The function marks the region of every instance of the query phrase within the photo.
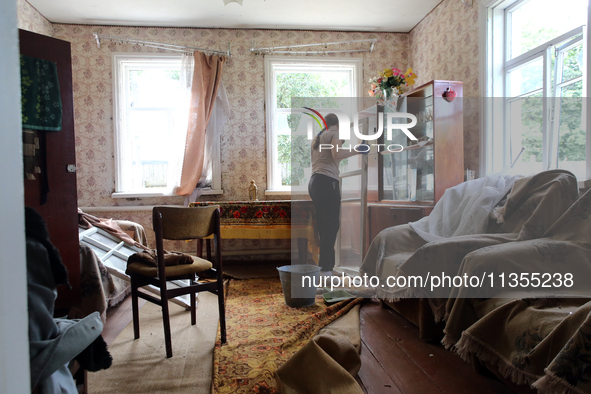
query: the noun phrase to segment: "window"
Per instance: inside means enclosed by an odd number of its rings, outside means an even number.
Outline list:
[[[126,244],[118,238],[97,227],[92,227],[86,230],[79,228],[79,242],[89,247],[106,268],[110,274],[129,282],[130,278],[126,273],[127,261],[130,256],[135,253],[144,251],[136,246]],[[182,306],[186,307],[190,306],[190,298],[187,296],[180,296],[170,301]],[[155,286],[149,285],[142,288],[159,296],[159,291]],[[180,280],[171,282],[173,287],[187,286],[187,284]]]
[[[184,152],[191,87],[187,87],[182,74],[182,55],[136,54],[114,54],[115,126],[115,148],[116,192],[113,197],[161,195],[173,195],[173,191],[180,180]],[[219,154],[219,135],[213,146],[211,154],[214,160],[208,162],[208,173],[213,173],[211,189],[220,189]]]
[[[302,168],[309,167],[310,145],[303,123],[300,108],[291,109],[293,97],[316,97],[351,98],[360,97],[362,70],[362,59],[356,58],[341,59],[335,58],[316,58],[294,59],[294,57],[265,57],[265,68],[267,136],[267,190],[290,193],[291,187],[304,187],[309,177]],[[307,161],[307,163],[297,165],[297,170],[292,169],[292,161]],[[292,129],[302,130],[302,132],[292,133]]]
[[[591,178],[591,169],[587,144],[591,134],[586,126],[585,104],[587,71],[586,57],[587,43],[586,33],[588,0],[565,0],[558,5],[552,0],[499,1],[487,9],[486,96],[491,98],[485,102],[484,168],[486,172],[497,172],[512,167],[519,172],[525,174],[558,168],[572,171],[580,181]]]

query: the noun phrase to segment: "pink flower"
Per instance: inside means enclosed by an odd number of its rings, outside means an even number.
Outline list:
[[[403,72],[400,69],[394,68],[392,70],[394,76],[397,76],[401,74]]]

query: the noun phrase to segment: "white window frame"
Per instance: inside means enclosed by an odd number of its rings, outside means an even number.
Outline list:
[[[486,0],[481,3],[479,13],[480,35],[480,60],[481,98],[509,98],[507,73],[511,70],[524,65],[541,57],[544,64],[544,74],[543,97],[549,98],[549,89],[557,87],[550,84],[550,73],[554,72],[550,66],[550,48],[581,32],[586,36],[586,27],[579,27],[510,60],[506,36],[508,28],[507,13],[528,1],[526,0]],[[504,120],[495,125],[495,119],[505,119],[506,104],[500,100],[492,100],[482,99],[481,104],[481,130],[480,163],[481,175],[498,171],[511,165],[515,157],[510,157],[510,136]],[[544,100],[543,169],[555,168],[554,150],[557,150],[555,128],[552,122],[556,100]],[[586,39],[583,44],[586,52],[583,82],[583,106],[591,111],[591,102],[584,97],[591,97],[591,84],[587,84],[586,80],[591,74],[591,40]],[[585,117],[587,146],[586,157],[586,172],[585,179],[579,179],[580,187],[591,187],[591,118],[583,112]],[[591,4],[588,8],[587,27],[591,18]],[[501,112],[503,116],[492,116]]]
[[[139,253],[145,251],[138,247],[126,244],[118,238],[97,227],[93,227],[85,230],[79,227],[79,242],[89,247],[95,254],[110,274],[128,282],[131,281],[130,276],[125,273],[123,266],[119,267],[112,264],[109,260],[113,255],[121,261],[126,261],[133,253]],[[171,302],[190,310],[190,295],[185,295],[171,299]],[[188,286],[187,281],[177,280],[167,282],[167,288],[175,288]],[[160,296],[160,292],[158,288],[152,285],[148,285],[141,288],[151,293]],[[110,240],[113,246],[110,246],[105,243],[105,239]],[[100,257],[98,252],[102,252],[102,257]]]
[[[353,66],[353,72],[352,81],[356,84],[355,89],[357,97],[362,97],[363,81],[363,59],[355,57],[348,58],[342,57],[326,58],[328,57],[315,57],[273,56],[265,56],[265,88],[267,148],[267,188],[266,193],[273,195],[291,195],[291,187],[281,185],[280,173],[278,168],[276,144],[277,136],[275,129],[275,116],[276,100],[277,96],[275,83],[276,79],[277,68],[281,67],[285,68],[290,66],[297,67],[319,67],[324,66],[331,67],[349,67]],[[298,190],[297,194],[308,193]],[[291,113],[291,108],[285,110]]]
[[[125,91],[124,72],[124,63],[146,63],[153,62],[161,64],[164,63],[179,64],[179,70],[182,54],[138,53],[115,53],[112,55],[113,105],[114,145],[115,191],[110,197],[115,198],[149,197],[178,196],[174,193],[158,191],[125,190],[123,186],[123,175],[125,165],[121,163],[124,156],[124,144],[122,141],[123,125],[125,121],[124,98]],[[212,166],[212,186],[201,193],[205,195],[222,194],[221,186],[221,165],[220,140],[218,134],[218,139],[214,142]]]

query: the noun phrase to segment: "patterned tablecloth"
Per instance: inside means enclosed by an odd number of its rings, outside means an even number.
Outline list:
[[[190,203],[191,207],[199,206],[220,205],[220,215],[221,235],[222,239],[303,239],[308,241],[308,249],[317,261],[317,243],[314,228],[315,221],[312,201],[302,200],[280,200],[278,201],[211,201]]]

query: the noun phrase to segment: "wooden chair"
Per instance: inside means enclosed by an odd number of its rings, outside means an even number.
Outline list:
[[[166,207],[153,207],[153,226],[156,236],[156,246],[158,266],[154,267],[150,265],[136,262],[128,264],[127,271],[131,278],[133,321],[135,339],[139,339],[139,323],[138,296],[161,306],[162,310],[167,358],[172,357],[172,351],[168,299],[183,295],[190,294],[191,316],[191,324],[196,325],[196,292],[209,291],[218,295],[221,338],[222,343],[226,343],[225,309],[224,305],[223,274],[220,239],[220,215],[218,206],[196,207],[192,208]],[[165,266],[164,255],[163,239],[178,240],[199,239],[197,257],[193,256],[193,264]],[[211,259],[210,239],[207,239],[207,260],[201,258],[202,239],[213,234],[215,253],[215,259]],[[150,284],[156,286],[160,292],[160,300],[144,292],[138,291],[138,288]],[[190,279],[190,286],[171,289],[167,289],[167,281]],[[215,277],[215,281],[200,283],[195,281],[196,274],[207,275],[207,277]]]

